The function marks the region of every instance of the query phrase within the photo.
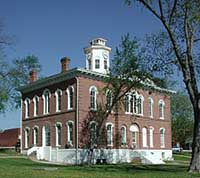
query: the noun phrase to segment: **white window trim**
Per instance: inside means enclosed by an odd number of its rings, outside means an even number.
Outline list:
[[[138,113],[138,106],[136,106],[136,110],[137,110],[135,114],[134,109],[133,110],[133,114],[139,116],[143,116],[143,108],[144,98],[142,94],[140,94],[136,93],[135,95],[138,100],[141,96],[141,113]],[[134,104],[133,102],[133,106],[134,108]]]
[[[164,120],[165,116],[165,104],[164,100],[160,99],[158,103],[159,113],[159,118],[162,120]],[[162,115],[160,118],[160,104],[162,104]]]
[[[58,126],[60,126],[62,132],[62,123],[61,122],[57,122],[55,125],[56,131],[56,146],[59,147],[62,145],[58,143]],[[62,133],[61,136],[62,137]],[[60,139],[62,140],[62,138]]]
[[[150,125],[149,132],[149,147],[152,148],[154,147],[154,128],[151,126]],[[151,133],[152,131],[152,135]]]
[[[106,123],[106,130],[108,135],[108,131],[107,128],[110,124],[111,126],[111,144],[107,144],[107,146],[112,147],[113,147],[113,130],[114,124],[110,122]],[[108,136],[107,134],[107,138],[108,140]]]
[[[160,146],[161,148],[165,148],[165,128],[160,128],[159,132],[160,140]],[[161,132],[160,134],[161,130],[163,130],[163,140],[164,142],[162,146],[161,142]]]
[[[25,137],[25,146],[24,144],[25,148],[25,149],[29,148],[30,134],[30,128],[29,127],[25,127],[24,131]],[[29,139],[28,141],[27,137],[29,134]],[[27,132],[28,130],[28,133]]]
[[[62,90],[61,89],[57,89],[55,93],[56,101],[56,112],[61,112],[61,109],[58,108],[58,92],[60,92],[61,96],[62,96]],[[62,97],[61,97],[61,98],[62,98]]]
[[[144,148],[148,148],[148,143],[147,143],[148,138],[147,137],[148,134],[147,134],[148,129],[145,127],[142,128],[142,142],[143,144],[142,144]],[[145,129],[145,132],[144,132]],[[146,132],[146,133],[145,133]]]
[[[39,133],[39,126],[35,125],[33,128],[33,143],[35,147],[37,145],[36,140],[36,135],[35,130],[36,128]]]
[[[95,95],[94,98],[95,96],[94,108],[91,108],[91,106],[90,106],[90,110],[95,111],[97,110],[97,97],[98,91],[96,87],[97,86],[91,86],[89,89],[89,95],[90,103],[91,105],[91,92],[94,87],[95,91]]]
[[[73,138],[71,142],[70,137],[69,123],[73,124],[72,125],[72,129],[74,132],[74,127],[73,129],[74,125],[74,122],[70,120],[66,122],[67,130],[67,143],[71,144],[73,147]],[[73,137],[73,131],[72,133],[72,139]]]
[[[151,108],[150,112],[152,114],[148,116],[152,119],[153,119],[154,115],[153,111],[154,109],[153,110],[154,101],[152,97],[149,97],[148,100],[148,111],[149,109],[149,100],[151,103],[151,107],[150,110]]]
[[[43,100],[43,114],[45,115],[49,114],[49,110],[47,113],[45,110],[46,103],[45,100],[45,93],[48,92],[49,92],[49,101],[48,101],[50,105],[50,103],[51,93],[49,89],[45,89],[43,92],[42,98]]]
[[[144,98],[142,94],[139,94],[135,91],[131,92],[130,92],[125,95],[125,97],[128,96],[129,107],[128,110],[130,111],[126,112],[128,111],[125,111],[125,114],[132,114],[133,116],[133,114],[137,116],[144,116],[143,108],[144,102]],[[134,96],[136,96],[137,100],[140,96],[141,98],[141,112],[142,113],[138,114],[138,106],[136,106],[136,110],[137,110],[135,113],[134,109],[135,105],[134,107],[134,101],[132,101],[133,102],[132,107],[133,105],[133,112],[131,112],[131,99],[131,95]]]
[[[70,97],[69,88],[72,88],[73,96],[74,99],[74,87],[70,85],[71,86],[68,86],[67,90],[66,88],[67,96],[67,109],[69,110],[73,110],[73,108],[74,106],[71,108],[70,105]],[[72,100],[72,102],[73,102],[73,101]],[[74,102],[73,104],[74,105]]]
[[[38,116],[38,114],[36,114],[36,97],[38,101],[38,105],[39,103],[39,98],[36,94],[33,99],[34,105],[34,114],[33,112],[34,117]],[[39,111],[39,106],[38,109]]]
[[[28,98],[26,98],[24,102],[25,106],[25,118],[29,118],[30,116],[30,99]],[[29,117],[28,114],[28,109],[29,111]],[[29,104],[29,109],[28,107]]]
[[[123,125],[120,130],[121,131],[123,127],[125,131],[125,139],[124,137],[125,143],[122,143],[122,137],[121,140],[121,145],[124,146],[123,144],[127,145],[127,131],[126,126]],[[122,136],[122,133],[121,134]]]
[[[96,128],[97,131],[97,129],[98,123],[95,121],[90,121],[89,125],[89,129],[91,129],[91,125],[94,124],[95,124]],[[91,146],[95,146],[96,148],[97,144],[95,144]],[[96,135],[97,137],[97,132]]]

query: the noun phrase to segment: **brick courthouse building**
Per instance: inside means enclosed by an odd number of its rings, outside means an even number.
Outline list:
[[[170,99],[169,95],[172,91],[158,87],[154,83],[145,84],[143,89],[126,94],[124,98],[124,103],[116,117],[113,112],[107,119],[105,126],[105,135],[106,141],[100,150],[96,142],[96,134],[97,122],[92,118],[90,113],[94,113],[102,97],[101,89],[105,86],[103,80],[106,76],[109,66],[109,54],[112,49],[106,46],[106,39],[98,38],[91,41],[89,47],[84,48],[86,59],[86,69],[79,68],[69,69],[70,60],[67,58],[61,58],[61,72],[57,74],[43,79],[37,80],[37,74],[34,70],[30,74],[30,84],[19,88],[22,95],[22,148],[23,152],[29,155],[34,153],[38,159],[44,159],[53,162],[59,162],[72,164],[85,162],[88,158],[88,154],[87,147],[88,143],[96,147],[93,153],[93,161],[103,156],[109,163],[126,162],[130,162],[134,159],[139,157],[145,163],[163,163],[163,160],[172,159],[171,142],[171,128],[170,105]],[[111,91],[107,91],[103,97],[108,97]]]

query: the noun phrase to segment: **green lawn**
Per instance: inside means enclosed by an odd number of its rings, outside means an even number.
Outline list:
[[[97,166],[99,165],[91,166],[59,166],[36,163],[28,159],[16,158],[15,159],[11,158],[6,159],[1,157],[0,162],[0,177],[5,178],[68,178],[66,177],[73,178],[130,178],[184,178],[199,177],[200,174],[192,175],[192,176],[187,173],[187,165],[183,164],[178,165],[174,164],[160,165],[134,165],[130,164],[110,165],[105,165]],[[52,170],[44,170],[44,168],[49,168]]]

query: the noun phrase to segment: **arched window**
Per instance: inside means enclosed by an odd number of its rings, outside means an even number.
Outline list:
[[[134,102],[134,114],[143,115],[143,105],[144,97],[141,95],[135,94],[133,100],[134,98],[133,104]]]
[[[148,114],[150,118],[153,118],[153,100],[150,96],[148,99]]]
[[[142,135],[143,137],[142,136],[143,140],[143,147],[147,147],[147,129],[144,127],[142,130]]]
[[[97,90],[95,86],[91,86],[93,87],[90,87],[90,109],[92,110],[96,110],[97,108]]]
[[[161,148],[164,148],[165,146],[165,129],[164,128],[160,128],[160,144]]]
[[[134,124],[130,126],[130,130],[132,134],[132,140],[131,138],[132,146],[133,148],[137,148],[139,145],[139,129],[137,125],[135,124]]]
[[[68,141],[67,139],[68,143],[68,144],[73,145],[73,122],[72,121],[68,121],[67,125],[68,129]]]
[[[43,112],[44,114],[48,114],[50,111],[50,95],[51,97],[50,92],[47,88],[46,90],[44,90],[42,98],[43,98]]]
[[[33,131],[33,142],[34,146],[37,146],[38,144],[38,137],[39,127],[38,126],[34,126]]]
[[[69,110],[73,109],[74,105],[73,107],[74,103],[73,102],[74,88],[71,86],[70,85],[67,89],[67,93],[68,97],[67,96],[68,100],[68,110]]]
[[[39,97],[38,96],[34,96],[33,100],[34,104],[34,116],[38,116],[39,110]]]
[[[126,145],[127,141],[126,132],[126,128],[127,127],[123,126],[121,128],[121,145]]]
[[[25,147],[26,149],[29,148],[29,140],[30,128],[26,127],[25,130]]]
[[[154,143],[153,144],[154,140],[153,141],[154,135],[153,137],[154,128],[152,127],[150,127],[149,132],[149,137],[150,141],[149,139],[150,143],[149,142],[151,149],[153,147]]]
[[[57,89],[55,93],[56,99],[56,112],[62,111],[61,110],[61,101],[62,91],[59,89]]]
[[[163,100],[159,100],[159,113],[160,119],[164,119],[164,108],[165,104]]]
[[[107,132],[107,145],[109,146],[113,146],[113,132],[112,134],[113,130],[113,124],[112,123],[108,123],[106,124]]]
[[[43,146],[50,146],[51,144],[51,136],[50,129],[49,125],[45,125],[43,128]]]
[[[111,90],[107,90],[106,95],[106,102],[108,110],[112,105],[113,99],[112,91]]]
[[[28,98],[26,98],[24,104],[25,102],[25,118],[29,118],[30,116],[30,99]]]
[[[61,132],[62,124],[58,122],[58,124],[57,122],[55,126],[56,128],[56,146],[61,146]]]
[[[91,146],[95,146],[97,143],[97,123],[93,121],[93,122],[90,123],[90,136]]]
[[[125,97],[125,111],[126,113],[130,113],[130,103],[129,94],[126,94]]]

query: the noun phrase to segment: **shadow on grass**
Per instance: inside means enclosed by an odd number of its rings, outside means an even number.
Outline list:
[[[149,173],[149,172],[153,173],[157,173],[161,172],[170,173],[176,174],[177,173],[187,172],[188,165],[141,165],[125,164],[105,165],[95,165],[89,166],[85,165],[79,166],[71,166],[55,165],[51,165],[39,163],[34,162],[28,159],[22,159],[18,158],[20,159],[0,159],[0,168],[12,167],[16,169],[21,169],[21,168],[34,170],[36,168],[44,168],[42,167],[50,168],[55,167],[62,170],[70,170],[75,171],[86,172],[105,173],[103,172],[110,173],[137,173]]]
[[[102,165],[96,166],[98,165],[89,166],[85,166],[71,167],[70,165],[70,169],[78,170],[86,172],[123,172],[134,172],[132,173],[139,172],[143,172],[143,173],[151,171],[152,172],[165,172],[174,173],[187,172],[187,165],[141,165],[123,164],[118,164],[116,165]]]

